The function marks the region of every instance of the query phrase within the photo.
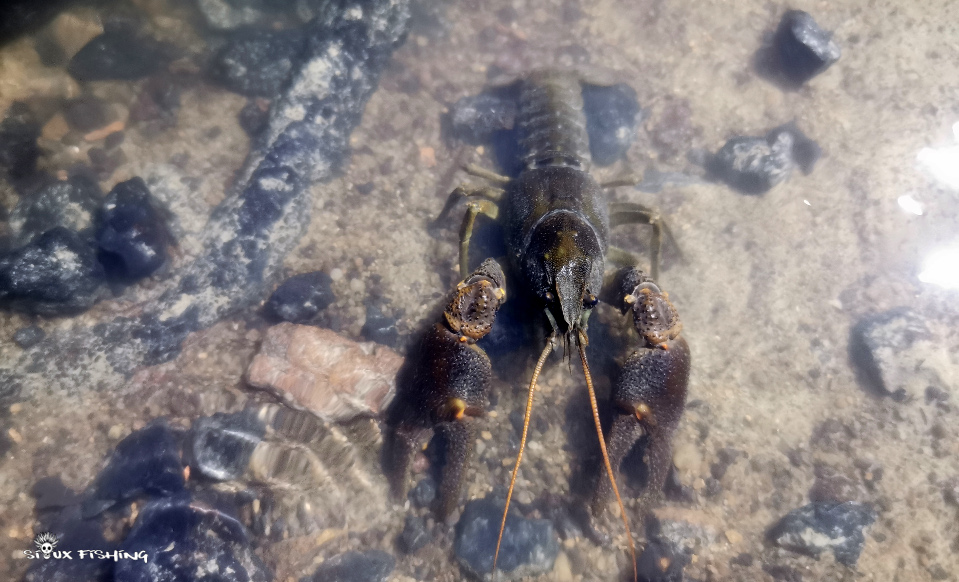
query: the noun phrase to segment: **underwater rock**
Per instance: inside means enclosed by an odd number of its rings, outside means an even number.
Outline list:
[[[13,339],[16,344],[23,349],[28,349],[39,343],[46,335],[42,328],[35,326],[29,326],[18,329],[14,334]]]
[[[238,122],[246,134],[252,138],[258,135],[266,125],[269,119],[269,101],[261,98],[249,100],[247,104],[242,108],[238,115]]]
[[[848,566],[855,566],[865,542],[863,528],[873,523],[877,517],[876,512],[869,506],[858,502],[836,503],[828,502],[810,503],[810,504],[790,512],[769,530],[767,537],[775,544],[786,549],[816,557],[824,551],[831,549],[837,561]]]
[[[254,358],[247,372],[247,382],[254,387],[273,391],[290,403],[305,409],[328,421],[343,421],[362,415],[376,415],[391,401],[395,391],[396,375],[403,361],[401,357],[390,349],[371,342],[358,343],[329,330],[288,323],[282,323],[267,330],[259,352]]]
[[[271,314],[278,320],[294,323],[306,323],[313,319],[319,312],[325,309],[336,300],[331,287],[332,280],[326,272],[316,271],[292,276],[281,284],[272,294],[266,302],[266,311]]]
[[[277,31],[261,30],[243,30],[233,34],[226,44],[213,58],[210,70],[210,77],[231,91],[250,97],[266,97],[271,98],[277,95],[289,78],[304,50],[306,38],[302,31],[294,29]]]
[[[430,540],[430,535],[427,529],[425,519],[421,517],[413,515],[407,515],[404,523],[404,527],[397,541],[397,545],[402,552],[408,554],[413,554],[426,545]]]
[[[180,458],[180,444],[164,418],[158,418],[142,429],[132,433],[118,443],[107,465],[100,473],[89,491],[83,507],[85,517],[97,515],[119,502],[129,500],[142,494],[163,497],[178,493],[185,488],[183,465]]]
[[[40,512],[37,517],[36,531],[41,532],[45,531],[53,533],[59,538],[55,551],[70,552],[73,559],[34,560],[24,578],[24,582],[112,582],[113,561],[108,559],[93,559],[89,555],[84,559],[79,557],[79,551],[93,549],[111,553],[117,548],[116,543],[106,540],[99,520],[84,520],[78,505],[70,504],[57,511],[48,511]]]
[[[822,29],[809,13],[799,10],[789,10],[784,15],[775,33],[773,41],[780,70],[787,79],[797,85],[804,83],[827,69],[840,58],[841,52],[839,47],[832,39],[832,34]]]
[[[30,243],[0,258],[0,303],[32,314],[52,316],[77,314],[91,307],[99,299],[99,292],[104,276],[103,268],[97,260],[93,247],[76,233],[63,227],[55,227],[35,239]]]
[[[435,499],[437,494],[437,485],[435,480],[431,476],[426,476],[417,483],[411,490],[408,495],[409,499],[415,507],[425,508],[430,506]]]
[[[63,113],[65,119],[71,128],[85,134],[105,126],[112,121],[109,106],[104,102],[92,95],[86,95],[68,101],[64,107]]]
[[[395,558],[380,549],[363,552],[351,551],[325,561],[312,576],[303,578],[301,582],[386,582],[395,565]]]
[[[173,241],[165,220],[142,178],[136,177],[116,185],[105,199],[97,217],[96,240],[100,250],[100,259],[109,277],[130,281],[149,276],[164,264],[167,258],[167,247]]]
[[[805,135],[798,127],[794,121],[780,126],[769,131],[766,136],[767,143],[772,144],[780,143],[780,135],[788,134],[792,141],[790,157],[806,176],[811,173],[816,163],[822,157],[822,149],[817,142]]]
[[[75,54],[68,65],[68,73],[79,81],[126,80],[134,80],[146,77],[157,71],[165,60],[159,45],[155,40],[123,28],[117,28],[106,32],[94,38]]]
[[[56,227],[60,227],[79,232],[91,227],[97,209],[102,199],[102,193],[97,182],[82,175],[76,175],[65,181],[55,181],[43,186],[33,193],[21,197],[10,216],[10,225],[18,245],[25,245],[37,236]]]
[[[34,173],[36,169],[36,163],[40,153],[37,140],[41,132],[41,126],[34,117],[26,103],[16,101],[10,107],[0,125],[0,171],[5,171],[13,178],[20,178]]]
[[[361,333],[365,339],[390,347],[395,347],[399,339],[399,332],[396,326],[396,318],[386,315],[379,306],[371,304],[366,305],[366,320],[361,330]]]
[[[141,509],[129,534],[120,546],[120,550],[133,554],[145,552],[148,560],[119,559],[114,568],[114,582],[155,582],[163,580],[216,580],[220,582],[270,582],[274,576],[253,552],[247,531],[232,513],[200,500],[191,500],[188,494],[184,493],[173,497],[151,501]]]
[[[550,571],[559,551],[559,543],[551,521],[543,519],[525,519],[512,507],[507,517],[496,569],[508,580],[515,580],[526,576],[542,574]],[[454,550],[457,560],[469,574],[482,580],[491,580],[494,553],[505,500],[492,496],[468,501],[455,530]]]
[[[602,166],[611,164],[624,156],[636,137],[637,116],[641,113],[635,90],[631,86],[622,83],[609,86],[583,84],[582,95],[591,156],[594,163]]]
[[[201,417],[194,422],[190,434],[190,463],[200,474],[215,480],[229,480],[239,478],[247,468],[254,450],[264,436],[266,427],[257,418],[253,411],[244,411],[233,414],[217,413],[210,417]]]
[[[212,28],[222,30],[230,30],[257,23],[264,15],[256,2],[229,0],[197,0],[196,4],[208,25]]]
[[[514,124],[517,113],[517,105],[514,100],[492,93],[482,93],[478,95],[463,97],[452,105],[449,115],[450,127],[452,136],[472,144],[479,144],[487,142],[496,131],[513,129]]]
[[[711,176],[724,182],[733,188],[745,194],[763,194],[789,177],[793,164],[791,154],[793,139],[790,133],[778,133],[775,140],[771,143],[764,138],[739,136],[729,139],[723,147],[707,161],[707,171]]]

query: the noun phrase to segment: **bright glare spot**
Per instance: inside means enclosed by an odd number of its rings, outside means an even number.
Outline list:
[[[918,216],[923,215],[923,207],[921,203],[909,194],[900,196],[897,200],[899,206],[905,211]]]
[[[959,190],[959,145],[940,148],[923,148],[917,155],[918,162],[936,179],[952,189]],[[959,121],[953,125],[953,132],[955,140],[959,143]]]
[[[804,199],[803,202],[805,205],[810,206],[811,206],[811,203],[807,200]]]
[[[919,280],[925,283],[929,283],[950,289],[959,289],[959,245],[949,248],[941,249],[930,254],[925,261],[923,270],[919,275]]]

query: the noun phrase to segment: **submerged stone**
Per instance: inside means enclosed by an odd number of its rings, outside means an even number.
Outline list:
[[[159,69],[164,60],[158,43],[150,38],[125,29],[109,30],[94,38],[75,54],[68,65],[68,72],[79,81],[126,80],[135,80],[149,76]]]
[[[97,209],[101,203],[102,193],[97,182],[78,174],[64,181],[54,181],[21,198],[11,214],[10,225],[15,234],[16,242],[21,245],[27,244],[35,237],[56,227],[62,227],[79,232],[91,227]]]
[[[599,165],[610,165],[624,156],[636,137],[637,118],[640,112],[640,108],[635,90],[629,85],[623,83],[609,86],[583,84],[582,94],[589,138],[590,153],[594,162]]]
[[[96,240],[100,250],[100,258],[109,276],[126,280],[134,280],[149,276],[162,266],[167,258],[167,247],[173,242],[165,219],[143,180],[139,177],[117,184],[104,201],[97,218]]]
[[[217,413],[210,417],[200,417],[192,426],[190,437],[190,448],[191,464],[200,474],[215,480],[227,480],[239,478],[246,469],[253,451],[265,434],[265,426],[256,417],[252,411],[244,411],[239,413],[231,414]]]
[[[277,319],[294,323],[306,323],[313,319],[319,312],[327,308],[336,299],[331,287],[333,281],[327,273],[319,271],[294,275],[282,283],[272,294],[266,303],[266,310]]]
[[[776,185],[784,181],[790,174],[793,164],[791,156],[792,138],[788,133],[778,134],[774,143],[769,143],[765,138],[740,136],[731,138],[707,163],[707,170],[712,176],[721,180],[740,192],[747,194],[763,194]]]
[[[312,576],[304,578],[301,582],[386,582],[395,565],[395,558],[386,552],[379,550],[373,550],[365,552],[352,551],[330,559],[323,563]]]
[[[405,520],[403,529],[397,541],[397,545],[402,552],[408,554],[413,554],[426,545],[430,539],[429,531],[427,530],[425,520],[421,517],[413,515],[408,515]]]
[[[809,13],[799,10],[789,10],[784,15],[775,34],[774,45],[781,71],[788,80],[798,85],[803,83],[823,72],[839,59],[841,54],[840,48],[832,39],[832,34],[822,29]]]
[[[366,308],[366,320],[361,330],[361,333],[365,339],[384,345],[391,347],[396,347],[399,339],[399,332],[396,326],[396,318],[385,314],[378,305],[368,304]]]
[[[210,71],[211,77],[229,90],[250,97],[273,97],[278,94],[288,80],[303,52],[307,37],[299,30],[268,31],[264,30],[244,30],[234,34],[227,43],[214,57]]]
[[[46,335],[42,328],[35,326],[29,326],[18,329],[14,334],[13,339],[16,344],[23,349],[28,349],[40,343]]]
[[[822,156],[822,149],[817,142],[805,135],[798,127],[795,122],[790,122],[770,130],[766,136],[767,143],[774,144],[780,141],[780,135],[787,134],[792,139],[791,158],[806,176],[811,173],[815,165]]]
[[[767,535],[770,540],[777,545],[786,549],[816,557],[824,551],[831,550],[837,561],[848,566],[855,566],[865,543],[863,528],[873,523],[877,517],[876,513],[870,506],[856,502],[837,503],[827,502],[820,502],[810,504],[790,512],[771,528]]]

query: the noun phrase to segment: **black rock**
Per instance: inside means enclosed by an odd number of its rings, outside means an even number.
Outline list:
[[[397,545],[401,551],[407,554],[413,554],[426,545],[430,539],[430,535],[427,530],[425,520],[421,517],[413,515],[408,515],[405,520],[404,527],[397,541]]]
[[[769,530],[767,537],[775,544],[786,549],[816,557],[824,551],[831,549],[837,561],[849,566],[854,566],[857,561],[865,543],[863,528],[873,523],[877,517],[876,513],[870,506],[857,502],[837,503],[821,502],[810,504],[790,512]]]
[[[148,558],[137,560],[128,559],[117,561],[114,570],[114,582],[156,582],[164,580],[235,582],[270,582],[274,576],[253,552],[246,529],[231,512],[199,500],[192,500],[184,493],[173,497],[151,501],[142,508],[129,534],[121,545],[120,550]]]
[[[481,93],[481,94],[462,98],[452,105],[449,115],[451,136],[473,144],[485,143],[498,131],[513,129],[517,112],[517,106],[515,100],[505,96],[493,93]]]
[[[36,345],[42,341],[45,336],[43,329],[37,326],[29,326],[18,329],[14,334],[13,339],[16,344],[23,349],[28,349]]]
[[[71,128],[84,133],[103,127],[110,122],[110,111],[108,105],[99,99],[91,95],[87,95],[68,101],[64,108],[64,117]]]
[[[190,436],[190,463],[200,474],[215,480],[226,480],[235,479],[242,475],[246,468],[255,447],[262,439],[265,433],[265,426],[249,410],[233,414],[217,413],[210,417],[201,417],[194,422]]]
[[[79,232],[90,228],[102,198],[102,193],[97,183],[86,176],[76,175],[65,181],[54,181],[21,198],[11,214],[10,220],[11,226],[14,231],[17,244],[22,245],[29,243],[33,238],[58,226]]]
[[[765,138],[751,137],[733,137],[713,156],[707,162],[707,170],[711,177],[721,180],[740,192],[747,194],[762,194],[786,179],[792,170],[793,163],[791,155],[793,140],[790,133],[778,133],[774,142],[770,143]]]
[[[559,550],[558,538],[550,521],[543,519],[525,519],[512,508],[506,521],[496,569],[505,575],[505,579],[512,580],[525,576],[541,574],[551,570]],[[454,549],[457,560],[468,573],[482,580],[490,579],[495,549],[505,500],[490,496],[482,499],[472,500],[467,503],[455,531]]]
[[[268,103],[262,99],[251,99],[241,110],[238,115],[238,121],[241,127],[250,137],[254,137],[258,135],[266,125],[269,119],[269,108],[261,106],[261,103]]]
[[[766,137],[767,143],[772,144],[779,142],[781,134],[788,134],[792,140],[791,158],[806,176],[811,173],[816,163],[822,157],[822,149],[817,142],[805,135],[798,127],[795,122],[790,122],[770,130]]]
[[[13,308],[35,314],[52,316],[76,314],[88,309],[97,301],[104,274],[93,247],[76,233],[63,227],[57,227],[36,238],[30,243],[0,258],[0,302]]]
[[[34,173],[36,169],[36,163],[40,153],[36,138],[40,137],[41,127],[25,103],[17,101],[12,104],[0,125],[0,171],[5,171],[13,178],[20,178]]]
[[[70,489],[66,487],[58,476],[50,476],[42,478],[35,483],[30,491],[31,496],[35,498],[35,510],[39,512],[51,509],[66,507],[77,503],[78,497],[76,493]]]
[[[396,318],[386,315],[378,306],[368,303],[366,311],[366,321],[361,329],[361,333],[365,339],[391,347],[395,347],[399,339],[399,334],[396,324]]]
[[[100,250],[100,259],[110,277],[126,280],[136,280],[150,275],[163,265],[167,258],[167,248],[172,241],[165,219],[142,179],[138,177],[117,184],[105,199],[97,217],[96,240]]]
[[[911,309],[899,307],[864,318],[853,326],[850,335],[849,349],[851,361],[856,365],[862,382],[869,388],[900,401],[910,396],[919,397],[920,386],[926,387],[935,383],[935,369],[925,372],[930,366],[923,367],[923,362],[928,359],[929,351],[928,340],[936,339],[922,317]]]
[[[170,496],[184,490],[185,482],[178,441],[165,419],[159,418],[142,429],[132,433],[118,443],[107,465],[99,475],[87,495],[84,505],[84,515],[89,516],[96,515],[118,503],[145,494],[158,497]]]
[[[91,40],[74,55],[68,66],[68,72],[79,81],[122,80],[134,80],[146,77],[157,71],[165,60],[160,46],[155,40],[124,28],[117,28],[105,32]]]
[[[414,506],[422,508],[429,507],[436,498],[437,490],[436,481],[431,477],[427,476],[420,480],[409,492],[408,497]]]
[[[112,582],[113,561],[108,559],[97,559],[88,554],[81,558],[79,551],[98,550],[106,553],[114,551],[118,545],[105,539],[99,521],[84,519],[78,505],[70,504],[57,511],[47,511],[38,515],[37,532],[50,532],[59,537],[55,551],[70,552],[73,559],[34,560],[24,578],[24,582]]]
[[[373,550],[365,552],[352,551],[332,558],[323,563],[312,576],[303,578],[300,582],[385,582],[395,566],[395,559],[389,554],[380,550]]]
[[[624,156],[635,139],[637,120],[640,110],[635,90],[627,84],[618,84],[610,86],[603,86],[584,84],[582,92],[592,159],[597,165],[610,165]]]
[[[277,319],[297,323],[305,323],[310,321],[321,311],[325,309],[336,300],[331,287],[332,280],[325,272],[317,271],[293,276],[286,280],[275,290],[266,303],[266,311]]]
[[[295,29],[277,31],[255,30],[244,30],[233,34],[225,46],[214,56],[209,73],[212,78],[231,91],[250,97],[275,97],[287,82],[303,54],[306,38],[302,31]]]
[[[781,72],[790,81],[798,85],[803,83],[823,72],[840,58],[840,48],[832,39],[832,34],[820,28],[811,15],[801,10],[790,10],[785,13],[775,34],[773,41]]]

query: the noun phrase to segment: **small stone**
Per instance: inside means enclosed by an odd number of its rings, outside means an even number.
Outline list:
[[[194,422],[189,439],[191,465],[201,474],[209,478],[221,481],[239,478],[246,469],[255,448],[263,438],[266,428],[251,410],[232,414],[217,413],[210,417],[201,417]]]
[[[247,372],[247,381],[251,386],[275,392],[292,404],[305,409],[328,421],[345,421],[360,415],[375,416],[391,401],[395,391],[396,375],[404,359],[390,349],[371,342],[358,343],[329,330],[289,323],[282,323],[267,329],[259,353],[255,356]]]
[[[431,503],[435,500],[437,492],[437,487],[436,483],[432,477],[425,477],[416,484],[411,490],[408,497],[414,506],[422,508],[429,507]]]
[[[312,575],[304,578],[300,582],[386,582],[395,565],[395,558],[380,549],[363,552],[351,551],[325,561]]]
[[[543,519],[527,519],[519,516],[514,507],[510,509],[503,534],[497,568],[508,580],[516,580],[525,576],[533,576],[546,573],[552,570],[554,562],[559,552],[559,543],[551,521]],[[482,580],[491,580],[492,562],[505,500],[493,497],[468,501],[456,527],[454,549],[458,562],[471,575]]]
[[[804,134],[793,121],[789,123],[779,126],[769,131],[766,136],[767,143],[772,144],[779,143],[781,134],[788,134],[792,142],[792,146],[790,154],[791,158],[806,176],[811,173],[815,165],[822,155],[822,149],[819,144]],[[839,308],[841,309],[841,302]]]
[[[238,121],[241,127],[247,134],[251,138],[257,136],[266,125],[269,118],[270,102],[262,98],[250,99],[246,105],[242,108],[238,115]]]
[[[59,141],[70,132],[70,128],[62,113],[57,113],[44,125],[41,131],[41,138],[52,141]]]
[[[730,560],[730,564],[736,566],[748,567],[752,566],[754,561],[754,557],[748,553],[741,553]]]
[[[45,333],[42,328],[35,326],[29,326],[18,329],[14,334],[13,339],[16,344],[23,349],[28,349],[40,343],[45,338]]]
[[[129,500],[143,494],[161,497],[176,494],[184,489],[185,483],[179,444],[165,418],[161,418],[153,421],[144,428],[132,433],[118,443],[107,465],[99,475],[88,493],[83,512],[86,517],[97,515],[119,502]]]
[[[784,15],[775,34],[773,43],[778,57],[778,63],[781,71],[788,80],[797,85],[804,83],[827,69],[841,57],[840,47],[832,40],[832,34],[822,29],[809,13],[799,10],[789,10]]]
[[[825,550],[832,550],[836,560],[848,566],[855,566],[865,542],[863,528],[873,523],[877,516],[875,511],[867,505],[856,502],[838,503],[820,502],[810,504],[790,512],[771,528],[767,535],[771,541],[783,548],[816,557]]]
[[[157,41],[125,29],[117,29],[107,31],[91,40],[71,59],[68,68],[69,74],[79,81],[124,80],[134,80],[146,77],[157,71],[164,60]]]
[[[619,84],[608,86],[583,84],[582,93],[591,155],[594,162],[599,165],[610,165],[624,156],[635,139],[640,108],[635,90],[627,84]]]
[[[403,553],[412,554],[416,552],[427,544],[430,540],[430,536],[427,530],[425,520],[421,517],[412,515],[408,515],[405,521],[403,530],[398,539],[398,547]]]
[[[365,339],[390,347],[395,347],[399,339],[399,334],[396,324],[396,318],[385,315],[379,306],[372,304],[367,304],[366,321],[361,329],[361,333]]]
[[[165,218],[143,180],[138,177],[117,184],[105,199],[97,217],[96,240],[100,250],[100,259],[108,275],[113,278],[128,281],[132,281],[151,275],[167,261],[167,249],[172,240]]]
[[[57,227],[36,238],[30,243],[0,258],[0,303],[32,314],[52,316],[77,314],[89,308],[99,299],[104,273],[93,248],[75,232],[62,227]]]
[[[730,544],[737,545],[743,541],[743,536],[738,531],[733,529],[725,530],[725,536],[727,540]]]
[[[509,130],[513,128],[517,112],[517,107],[515,101],[506,97],[491,93],[483,93],[478,95],[461,98],[452,106],[449,115],[451,136],[475,145],[486,142],[498,131]]]
[[[254,24],[264,17],[264,13],[259,8],[258,3],[250,2],[238,2],[234,0],[197,0],[196,4],[209,26],[215,29],[224,30],[232,30],[240,27]]]
[[[336,300],[331,287],[332,281],[331,277],[322,271],[317,271],[293,276],[282,283],[273,293],[268,300],[265,307],[266,311],[278,320],[286,321],[294,323],[307,323]]]
[[[737,136],[732,138],[714,155],[708,159],[706,169],[711,176],[724,182],[733,188],[745,194],[763,194],[786,179],[792,170],[793,162],[791,157],[793,141],[791,134],[787,133],[776,134],[776,141],[770,143],[765,138]]]
[[[85,176],[77,175],[66,180],[52,182],[21,198],[12,212],[10,218],[10,226],[18,245],[25,245],[37,236],[59,226],[78,232],[90,228],[102,198],[102,194],[98,184]]]
[[[702,457],[698,449],[694,443],[686,441],[681,443],[674,447],[673,458],[673,462],[675,466],[680,472],[691,475],[697,474],[700,469],[702,462]]]
[[[227,43],[213,58],[209,74],[214,80],[230,90],[249,97],[264,97],[271,98],[277,95],[287,81],[305,46],[306,37],[297,28],[277,31],[257,30],[243,30],[232,34]]]
[[[37,160],[40,154],[37,140],[42,129],[25,103],[17,101],[11,105],[0,125],[0,171],[7,171],[12,178],[19,178],[31,175],[35,172]]]
[[[85,95],[68,101],[64,108],[64,117],[71,128],[82,133],[88,133],[96,129],[101,128],[111,122],[111,111],[107,104],[92,95]]]

